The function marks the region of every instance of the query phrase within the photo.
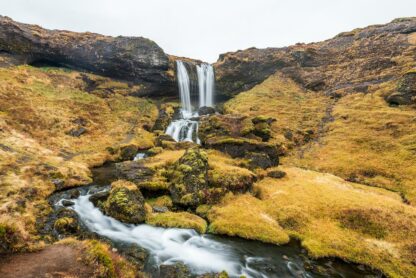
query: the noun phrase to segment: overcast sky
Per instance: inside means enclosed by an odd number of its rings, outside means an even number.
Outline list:
[[[324,40],[344,31],[373,24],[386,23],[397,17],[416,16],[416,0],[285,0],[146,0],[71,0],[67,1],[53,0],[0,0],[0,13],[21,22],[37,24],[49,29],[65,29],[75,31],[88,31],[111,35],[142,36],[152,39],[162,47],[166,53],[200,59],[209,62],[216,61],[219,54],[255,46],[259,48],[287,46],[299,42],[308,42]]]

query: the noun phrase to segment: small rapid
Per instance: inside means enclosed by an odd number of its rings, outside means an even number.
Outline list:
[[[230,238],[224,238],[211,235],[201,235],[193,230],[172,228],[166,229],[143,224],[139,225],[125,224],[105,215],[89,200],[90,194],[86,193],[73,200],[74,204],[71,208],[77,213],[80,219],[89,231],[98,234],[115,242],[119,242],[138,245],[148,251],[150,256],[146,268],[152,271],[157,270],[161,264],[174,264],[180,262],[186,264],[193,274],[216,273],[226,270],[230,277],[239,277],[243,275],[247,277],[313,277],[302,266],[302,259],[296,256],[292,259],[283,260],[281,252],[268,256],[277,248],[273,246],[266,250],[262,243],[254,244],[255,248],[250,248],[250,244]],[[259,246],[263,247],[255,251]]]

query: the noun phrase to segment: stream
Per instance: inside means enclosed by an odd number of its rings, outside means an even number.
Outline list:
[[[309,260],[297,242],[292,242],[284,246],[280,246],[236,238],[207,234],[201,235],[191,229],[163,228],[143,224],[137,225],[123,223],[103,214],[89,199],[92,194],[109,189],[109,186],[91,186],[79,189],[80,196],[71,200],[74,204],[66,208],[74,210],[77,214],[82,224],[88,231],[99,235],[112,241],[115,246],[122,244],[135,244],[146,250],[149,254],[144,267],[144,271],[155,277],[159,277],[159,266],[180,263],[186,264],[192,274],[197,275],[208,273],[218,273],[225,270],[232,277],[239,277],[243,275],[247,277],[261,278],[266,277],[300,277],[304,278],[315,277],[378,277],[363,268],[337,260]],[[55,208],[60,208],[68,196],[60,192],[55,197]]]

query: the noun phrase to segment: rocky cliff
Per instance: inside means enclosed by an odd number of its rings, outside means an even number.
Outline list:
[[[342,33],[331,39],[321,42],[305,44],[298,44],[283,48],[249,49],[220,55],[219,59],[215,64],[218,91],[225,98],[233,96],[240,92],[245,91],[262,82],[269,76],[277,71],[290,78],[304,88],[313,91],[323,91],[332,96],[342,95],[355,92],[366,92],[370,85],[377,84],[391,80],[398,80],[403,73],[415,66],[416,28],[416,18],[403,18],[394,20],[388,24],[371,26]]]
[[[3,64],[27,63],[33,65],[47,65],[62,66],[87,71],[101,75],[144,85],[137,91],[137,95],[162,94],[169,94],[177,88],[173,81],[173,76],[169,70],[169,58],[156,43],[148,39],[140,37],[113,37],[92,33],[80,33],[57,30],[49,30],[33,25],[18,23],[7,17],[0,16],[0,51],[2,55]]]

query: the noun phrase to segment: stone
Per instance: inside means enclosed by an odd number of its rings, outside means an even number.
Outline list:
[[[416,104],[416,69],[410,71],[403,75],[401,79],[398,81],[397,88],[397,92],[393,93],[385,98],[387,102],[392,105],[405,105]]]
[[[96,193],[92,195],[89,197],[89,201],[90,201],[95,205],[93,206],[99,207],[99,202],[103,202],[102,203],[106,201],[110,194],[110,192],[108,191],[103,191]]]
[[[200,116],[204,115],[208,115],[215,114],[215,108],[206,106],[205,106],[198,108],[198,113]]]
[[[268,155],[264,153],[258,152],[250,152],[245,155],[245,158],[249,159],[248,160],[250,170],[251,169],[255,169],[257,168],[266,169],[273,166],[273,163]]]
[[[154,42],[142,37],[126,37],[122,36],[112,37],[88,32],[83,33],[55,30],[47,30],[36,25],[32,25],[15,22],[10,17],[0,16],[0,49],[23,59],[27,63],[33,65],[43,65],[62,66],[84,70],[105,76],[147,85],[137,94],[145,95],[156,94],[173,94],[177,91],[174,81],[174,77],[168,73],[170,68],[168,55]]]
[[[138,151],[138,146],[133,144],[129,144],[131,145],[127,145],[120,147],[120,155],[119,160],[123,161],[128,160],[133,160],[136,155]]]
[[[108,197],[103,206],[106,214],[118,220],[126,223],[137,224],[144,222],[146,213],[145,208],[145,204],[144,199],[140,191],[135,184],[124,180],[120,180],[112,183],[110,192]]]
[[[71,206],[75,204],[73,201],[67,200],[62,200],[62,205],[66,207]]]
[[[142,161],[138,160],[139,161],[126,161],[118,163],[115,164],[116,171],[116,175],[118,179],[124,179],[132,182],[138,184],[144,181],[147,181],[151,179],[155,172],[155,171],[143,165]]]
[[[168,278],[186,278],[191,277],[190,271],[189,270],[185,264],[181,263],[175,263],[177,264],[169,265],[163,265],[165,264],[160,265],[160,272],[159,277]]]
[[[268,171],[267,176],[273,178],[280,179],[286,176],[286,173],[284,171],[278,170],[274,170],[269,172]]]
[[[188,206],[195,206],[202,202],[197,192],[208,188],[208,184],[207,180],[208,176],[208,157],[206,153],[198,148],[191,149],[188,149],[185,153],[173,166],[168,173],[168,178],[171,184],[169,188],[173,203]]]
[[[70,234],[75,234],[78,232],[79,228],[78,222],[76,218],[68,217],[61,217],[56,220],[54,224],[54,230],[59,234],[65,235]]]
[[[87,132],[87,129],[81,126],[79,127],[73,128],[68,131],[67,134],[74,137],[79,137],[83,134]]]

